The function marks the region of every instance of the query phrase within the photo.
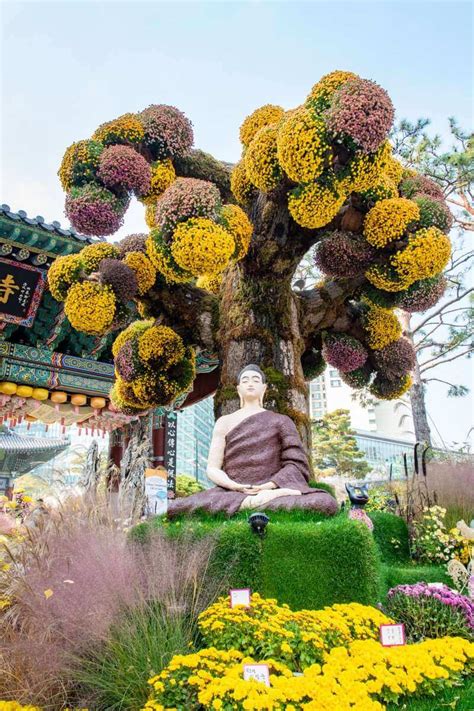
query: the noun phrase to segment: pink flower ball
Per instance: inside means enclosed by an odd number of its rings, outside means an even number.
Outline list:
[[[104,150],[101,155],[98,172],[98,176],[107,187],[112,188],[121,189],[127,191],[132,191],[139,196],[149,192],[151,181],[151,170],[149,165],[145,158],[133,148],[123,145],[112,145]]]
[[[348,135],[365,152],[375,152],[387,137],[394,119],[394,108],[388,93],[374,82],[364,79],[357,78],[346,82],[335,92],[330,108],[326,112],[327,125],[333,132]]]

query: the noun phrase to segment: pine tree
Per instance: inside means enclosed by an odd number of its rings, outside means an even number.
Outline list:
[[[313,422],[312,441],[312,459],[316,474],[323,476],[333,472],[340,475],[345,475],[355,478],[363,478],[370,470],[363,453],[359,450],[354,431],[351,427],[349,410],[339,409],[328,413],[320,420]]]

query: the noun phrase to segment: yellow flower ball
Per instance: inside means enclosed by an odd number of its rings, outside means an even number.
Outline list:
[[[378,178],[378,182],[368,190],[363,193],[363,197],[368,200],[375,203],[381,200],[393,198],[398,198],[398,190],[395,182],[384,173]]]
[[[288,201],[289,212],[293,218],[300,226],[313,229],[325,226],[336,216],[346,199],[346,195],[339,186],[336,185],[334,191],[326,187],[315,183],[307,185],[303,188],[297,188],[289,194]]]
[[[172,162],[169,158],[151,163],[151,189],[141,198],[141,202],[149,206],[152,200],[156,205],[156,200],[176,179],[176,173]]]
[[[284,116],[284,109],[279,106],[268,104],[257,109],[250,115],[246,118],[240,128],[240,140],[245,147],[248,147],[254,138],[259,129],[270,124],[276,123]]]
[[[82,270],[82,263],[79,255],[70,255],[56,258],[49,269],[47,275],[48,283],[50,291],[54,299],[58,301],[63,301],[66,297],[68,290],[72,284],[76,282],[80,279]]]
[[[392,310],[383,308],[370,303],[370,307],[364,318],[364,325],[367,335],[367,342],[370,348],[377,350],[383,348],[390,343],[399,339],[402,332],[402,327],[396,315]]]
[[[253,226],[246,214],[240,207],[232,204],[222,206],[221,215],[225,227],[231,234],[235,242],[235,250],[232,258],[237,261],[243,258],[247,253],[253,232]]]
[[[102,259],[107,258],[119,258],[119,251],[117,247],[107,242],[99,242],[83,248],[80,253],[80,258],[86,273],[91,273],[97,270]]]
[[[176,262],[173,256],[169,245],[165,243],[161,237],[159,230],[155,229],[151,231],[149,238],[146,240],[147,254],[152,263],[156,269],[165,279],[169,283],[185,283],[191,281],[193,277],[192,273],[181,268]]]
[[[370,385],[369,390],[376,398],[383,400],[391,400],[398,399],[404,395],[411,387],[413,382],[412,376],[408,374],[402,377],[397,384],[389,388],[385,385],[379,383],[377,379]]]
[[[131,251],[133,252],[128,252],[123,260],[134,272],[136,276],[138,284],[138,290],[140,295],[144,294],[152,288],[156,280],[156,270],[149,258],[141,252]]]
[[[126,328],[118,334],[112,346],[112,353],[115,358],[118,354],[119,350],[130,340],[132,340],[143,333],[148,329],[153,326],[155,320],[151,319],[141,321],[140,320],[133,322]]]
[[[238,203],[245,206],[250,203],[255,193],[255,188],[249,180],[245,168],[244,161],[240,160],[235,166],[231,174],[230,181],[231,191]]]
[[[356,74],[346,71],[336,70],[323,76],[312,88],[310,93],[307,98],[307,102],[317,104],[325,107],[329,105],[331,99],[336,90],[349,80],[360,78]]]
[[[385,166],[384,171],[385,176],[391,180],[396,186],[401,182],[404,172],[404,166],[396,159],[392,156],[390,156],[387,161]]]
[[[385,141],[374,154],[366,154],[359,150],[349,164],[349,175],[345,180],[345,184],[349,192],[364,192],[374,187],[379,183],[390,160],[392,151],[389,141]]]
[[[235,241],[228,231],[206,218],[194,218],[178,224],[174,232],[171,247],[171,253],[177,264],[183,269],[196,276],[203,274],[212,275],[223,271],[228,264],[235,250]]]
[[[112,288],[87,281],[74,284],[69,290],[64,307],[64,311],[71,324],[77,330],[96,336],[104,335],[112,324],[115,316],[116,301]]]
[[[93,179],[94,174],[100,163],[100,157],[103,147],[100,143],[94,142],[87,140],[82,140],[74,143],[66,149],[58,173],[63,190],[69,192],[74,183],[74,168],[80,165],[82,169],[81,176],[84,181],[88,178]]]
[[[167,369],[176,364],[185,356],[185,348],[181,337],[170,327],[161,325],[150,327],[138,337],[138,354],[141,360],[149,364],[159,362],[160,368]]]
[[[277,146],[277,124],[271,124],[262,128],[258,131],[244,155],[244,164],[248,180],[257,188],[264,192],[269,192],[277,187],[281,180],[282,176],[282,171],[278,161]]]
[[[144,139],[144,130],[141,123],[135,114],[127,113],[117,118],[103,124],[95,131],[92,138],[106,144],[123,143],[138,143]]]
[[[145,221],[148,227],[152,230],[156,225],[156,202],[154,198],[153,201],[146,205],[145,210]]]
[[[408,288],[412,282],[406,279],[400,278],[389,265],[374,265],[365,272],[365,276],[370,283],[377,288],[390,292],[399,292]]]
[[[438,275],[448,263],[451,253],[451,246],[449,238],[440,230],[434,227],[417,230],[409,239],[407,247],[396,254],[391,259],[391,264],[399,277],[409,285],[416,281]]]
[[[329,165],[331,157],[331,149],[327,139],[325,125],[322,119],[315,117],[306,107],[301,107],[284,118],[279,128],[277,139],[278,161],[290,179],[296,182],[311,182],[320,176],[325,167]]]
[[[380,200],[367,214],[364,223],[364,235],[367,241],[375,247],[382,248],[402,236],[411,223],[415,222],[419,219],[420,213],[418,205],[412,201],[401,197]]]

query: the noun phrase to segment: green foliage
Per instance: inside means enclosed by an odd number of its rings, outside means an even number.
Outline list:
[[[334,468],[337,474],[346,475],[356,478],[363,478],[370,470],[362,452],[358,448],[355,434],[350,425],[350,415],[348,410],[338,409],[325,415],[322,419],[313,423],[312,432],[312,458],[314,467],[321,471]]]
[[[211,567],[212,575],[222,578],[222,589],[225,593],[229,587],[249,587],[267,597],[274,597],[296,609],[317,609],[334,603],[355,601],[365,604],[377,603],[381,580],[380,556],[373,538],[366,527],[357,522],[349,521],[344,514],[328,519],[319,514],[305,511],[285,512],[270,512],[271,520],[263,539],[252,533],[247,521],[248,514],[240,514],[230,520],[204,514],[167,523],[158,518],[138,526],[130,533],[135,540],[145,540],[152,527],[164,525],[171,536],[181,536],[190,533],[198,538],[207,535],[215,536],[216,545]]]
[[[176,478],[176,497],[185,497],[204,490],[204,486],[192,477],[186,474],[178,474]]]
[[[181,614],[171,614],[156,604],[144,604],[140,607],[123,614],[118,625],[112,628],[107,640],[103,645],[91,650],[87,657],[80,659],[76,677],[80,688],[79,693],[86,697],[91,708],[108,710],[137,709],[144,706],[149,695],[148,679],[163,669],[175,654],[184,654],[188,652],[195,633],[194,623]]]
[[[398,567],[389,565],[382,565],[382,578],[381,599],[384,599],[389,589],[398,585],[407,584],[414,584],[421,581],[428,582],[441,582],[452,586],[452,582],[448,576],[444,567],[440,566],[421,566],[413,565],[402,566]]]
[[[410,553],[409,544],[409,536],[407,524],[401,517],[390,513],[378,511],[369,512],[369,515],[374,524],[373,534],[383,560],[386,563],[393,563],[408,562]]]
[[[452,688],[440,689],[436,692],[436,701],[432,696],[428,697],[411,698],[392,704],[388,704],[386,711],[473,711],[474,707],[474,680],[470,676],[461,686],[456,685]]]
[[[308,485],[312,488],[319,489],[327,492],[336,499],[336,492],[334,487],[330,484],[325,482],[315,481],[310,481]]]

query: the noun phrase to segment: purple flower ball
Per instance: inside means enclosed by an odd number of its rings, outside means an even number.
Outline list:
[[[373,352],[373,361],[378,371],[382,372],[384,376],[390,380],[395,380],[402,377],[410,372],[414,368],[416,357],[415,351],[410,341],[403,337],[389,344],[383,348]]]
[[[125,304],[136,296],[138,289],[138,282],[135,272],[125,263],[117,259],[106,258],[101,261],[99,265],[99,271],[102,283],[109,285],[113,290],[118,300]]]
[[[394,119],[394,107],[386,91],[375,83],[369,80],[357,78],[344,83],[335,93],[330,106],[326,113],[328,127],[334,132],[350,136],[360,147],[365,152],[375,152],[387,137]]]
[[[364,238],[342,231],[335,231],[327,237],[323,238],[316,248],[315,263],[324,274],[334,277],[354,277],[360,275],[367,269],[375,255],[376,251]]]
[[[434,306],[442,298],[447,286],[447,282],[444,276],[440,275],[427,279],[418,281],[411,285],[402,295],[398,303],[399,307],[410,313],[422,312]]]
[[[139,374],[134,366],[134,362],[132,341],[127,341],[119,350],[114,361],[115,368],[123,380],[129,383],[133,381]]]
[[[101,155],[98,172],[98,176],[108,188],[118,188],[127,191],[132,191],[138,196],[145,194],[149,191],[151,182],[151,170],[149,165],[145,158],[133,148],[123,145],[112,145],[104,150]]]
[[[120,199],[108,190],[92,184],[88,184],[79,188],[73,188],[66,198],[65,213],[72,225],[78,232],[88,235],[104,236],[113,234],[122,226],[124,215],[129,203],[129,198]]]
[[[162,159],[169,157],[174,158],[184,157],[189,154],[194,140],[191,121],[180,111],[176,107],[165,105],[152,105],[138,115],[143,126],[145,134],[144,141],[154,152],[157,158]]]
[[[158,200],[155,213],[157,226],[166,233],[172,232],[178,222],[194,217],[202,217],[213,219],[217,218],[217,210],[220,204],[220,194],[218,189],[212,182],[191,178],[178,178],[162,195]]]
[[[355,338],[346,334],[330,333],[325,336],[322,351],[323,359],[330,365],[338,369],[342,372],[349,372],[357,369],[364,365],[368,357],[368,353],[362,343]]]

